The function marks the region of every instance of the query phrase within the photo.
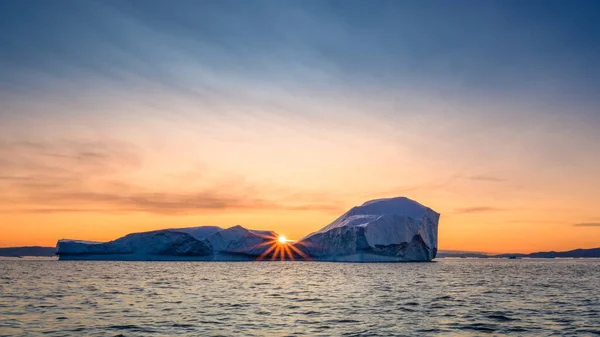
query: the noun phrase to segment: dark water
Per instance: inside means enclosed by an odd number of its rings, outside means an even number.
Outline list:
[[[435,263],[405,264],[361,264],[294,262],[253,262],[247,263],[193,262],[120,262],[32,261],[20,260],[0,261],[0,336],[363,336],[496,335],[600,335],[600,260],[545,260],[443,259]]]

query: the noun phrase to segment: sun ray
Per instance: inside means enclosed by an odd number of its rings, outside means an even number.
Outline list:
[[[276,247],[274,252],[271,258],[272,262],[273,261],[277,259],[278,252],[279,254],[280,246],[278,245],[274,246]]]
[[[252,249],[268,246],[266,250],[260,254],[256,259],[260,261],[270,256],[271,261],[277,261],[275,260],[285,261],[289,256],[289,260],[296,261],[295,254],[296,254],[306,260],[310,260],[309,256],[293,245],[301,245],[301,243],[291,243],[283,236],[271,236],[260,234],[256,234],[256,235],[269,240],[254,245],[249,248]]]
[[[248,248],[248,249],[252,249],[259,248],[263,246],[272,245],[275,243],[275,240],[271,240],[273,241],[268,241],[253,245]]]
[[[287,244],[284,248],[287,254],[288,256],[289,254],[290,260],[295,261],[295,259],[292,252],[291,252],[289,244],[288,246]]]
[[[271,235],[267,235],[259,233],[252,232],[254,233],[251,234],[255,234],[253,235],[268,239],[272,240],[276,240],[277,238],[277,236],[275,234]]]
[[[283,261],[285,260],[285,244],[282,244],[281,248],[280,246],[280,260]]]
[[[320,245],[314,243],[308,242],[295,242],[294,245],[303,246],[311,247],[315,247],[316,248],[320,246]]]
[[[289,245],[289,249],[290,248],[304,259],[306,260],[310,260],[310,257],[306,254],[303,252],[298,248],[293,245]]]
[[[276,245],[273,245],[268,248],[268,249],[258,256],[257,260],[262,260],[264,258],[276,248]]]

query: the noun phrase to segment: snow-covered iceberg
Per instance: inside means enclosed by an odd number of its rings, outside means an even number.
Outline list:
[[[130,234],[118,239],[107,242],[96,242],[62,239],[57,242],[57,253],[60,259],[79,260],[83,259],[102,260],[253,260],[262,255],[266,255],[269,248],[276,240],[277,234],[270,231],[255,231],[236,226],[225,229],[213,226],[170,229]]]
[[[60,259],[94,259],[117,260],[154,260],[177,259],[191,259],[201,257],[206,257],[212,255],[212,249],[207,240],[199,240],[187,233],[171,230],[154,231],[130,234],[115,240],[107,242],[94,242],[74,240],[59,240],[57,244],[57,253]]]
[[[437,243],[438,223],[440,215],[431,209],[405,197],[373,200],[351,209],[333,222],[322,229],[309,235],[297,242],[295,246],[311,257],[317,260],[363,262],[388,261],[431,261],[437,254]]]

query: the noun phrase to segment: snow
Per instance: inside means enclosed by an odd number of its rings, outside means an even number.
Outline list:
[[[241,226],[236,226],[217,232],[206,238],[210,243],[214,251],[223,253],[240,254],[254,255],[258,256],[268,249],[270,245],[269,243],[276,239],[278,235],[276,233],[268,231],[259,231],[249,230]]]
[[[171,229],[169,230],[174,231],[186,233],[191,235],[195,238],[200,240],[205,238],[218,232],[223,230],[223,228],[215,226],[200,226],[202,227],[197,227],[179,228]]]
[[[416,219],[420,218],[427,212],[428,208],[415,201],[405,197],[390,198],[379,199],[368,201],[359,206],[354,207],[330,224],[319,231],[308,235],[308,237],[317,233],[325,232],[334,228],[347,226],[351,227],[367,223],[371,221],[376,217],[387,214],[401,214]]]

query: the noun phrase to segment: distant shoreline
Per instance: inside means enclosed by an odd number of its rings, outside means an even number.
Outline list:
[[[578,249],[561,252],[538,252],[527,254],[518,253],[498,254],[489,254],[475,252],[457,251],[446,251],[442,250],[437,253],[436,259],[443,258],[536,258],[600,258],[600,248],[594,248],[590,249]],[[22,247],[10,247],[0,248],[0,257],[12,257],[16,258],[23,257],[57,257],[55,247],[28,246]],[[207,257],[195,257],[187,258],[178,256],[174,258],[171,256],[155,260],[205,260],[210,261],[215,259]],[[256,259],[242,258],[232,258],[226,260],[237,261],[253,261]],[[92,260],[84,258],[67,258],[63,260]],[[130,257],[123,260],[134,260],[134,258]],[[115,259],[103,259],[114,261]]]

